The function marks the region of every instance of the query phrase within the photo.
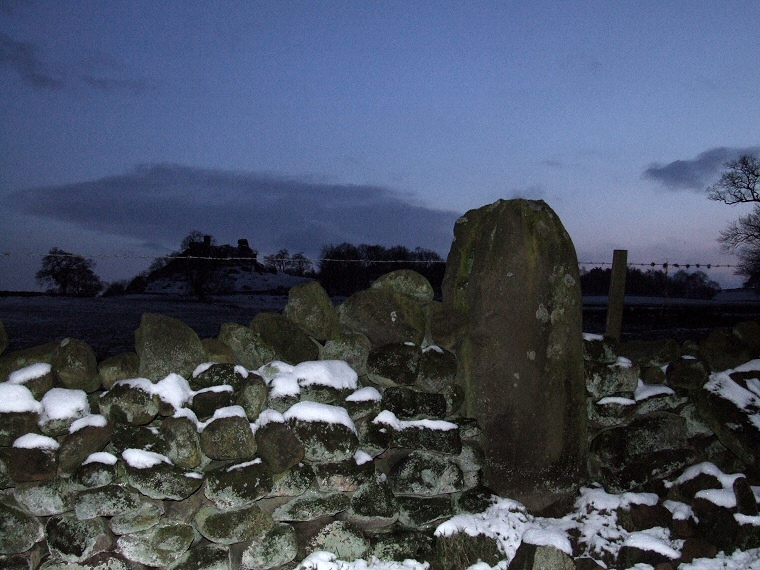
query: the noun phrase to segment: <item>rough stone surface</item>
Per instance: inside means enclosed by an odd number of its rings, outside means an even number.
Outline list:
[[[319,346],[293,322],[285,316],[277,313],[261,312],[254,317],[250,324],[250,328],[261,336],[262,341],[276,352],[276,359],[295,365],[302,362],[316,360],[319,354]]]
[[[60,342],[53,355],[51,363],[55,376],[60,386],[71,389],[81,389],[88,393],[97,390],[102,384],[97,372],[97,361],[93,349],[84,341],[67,338]]]
[[[433,300],[434,294],[434,290],[427,278],[415,271],[406,269],[389,272],[385,274],[376,280],[371,286],[374,289],[387,289],[410,298],[423,306],[427,305]]]
[[[138,377],[139,375],[139,358],[137,354],[133,352],[127,352],[109,357],[102,361],[98,365],[98,372],[103,385],[106,389],[110,389],[117,381]]]
[[[291,287],[288,294],[288,302],[284,310],[284,315],[308,334],[317,340],[322,341],[332,338],[340,333],[340,324],[337,312],[331,300],[322,286],[317,281],[308,281]]]
[[[252,459],[256,452],[256,442],[247,419],[240,416],[230,416],[215,418],[206,425],[200,435],[200,444],[204,454],[213,459],[239,461]]]
[[[147,530],[119,537],[117,541],[118,549],[128,560],[149,566],[165,566],[174,561],[186,551],[192,543],[194,538],[194,532],[191,524],[171,523],[161,524]]]
[[[27,551],[37,542],[43,539],[44,534],[42,524],[33,516],[17,506],[11,505],[0,501],[0,554],[15,554]]]
[[[276,354],[273,349],[268,346],[262,341],[261,336],[253,331],[248,327],[235,323],[223,323],[220,328],[220,333],[216,339],[228,346],[232,352],[236,363],[240,364],[250,370],[255,370],[274,359]]]
[[[371,347],[370,341],[364,334],[352,332],[344,332],[328,340],[320,350],[319,360],[342,360],[348,363],[358,376],[363,376],[367,374],[367,363],[368,357]]]
[[[576,567],[572,559],[565,553],[552,546],[539,546],[522,542],[518,548],[513,559],[508,566],[508,570],[575,570]],[[627,565],[620,568],[629,568]]]
[[[197,334],[188,326],[177,319],[157,314],[145,313],[141,319],[140,327],[135,331],[135,348],[140,359],[139,376],[156,382],[161,380],[171,373],[175,373],[188,379],[196,367],[205,361],[205,353]]]
[[[269,422],[257,429],[255,435],[258,454],[273,474],[282,473],[296,465],[304,458],[305,448],[293,431],[287,424],[280,422]]]
[[[410,342],[418,345],[423,341],[425,330],[425,312],[418,303],[410,298],[387,289],[368,289],[354,294],[345,300],[338,310],[341,323],[351,330],[365,335],[374,348],[386,344]]]
[[[272,485],[272,479],[265,465],[259,459],[254,461],[228,466],[220,467],[206,473],[204,480],[204,495],[213,502],[215,506],[221,509],[234,509],[248,506],[271,491]]]
[[[457,350],[461,379],[465,392],[464,414],[477,418],[483,429],[483,445],[487,459],[484,471],[487,483],[500,494],[517,498],[532,508],[541,508],[563,493],[573,493],[586,474],[586,408],[584,383],[580,281],[576,254],[571,240],[555,213],[543,201],[501,200],[491,205],[467,212],[455,225],[455,240],[448,258],[443,287],[444,305],[467,316],[467,330]]]
[[[242,553],[240,570],[267,570],[279,567],[294,560],[298,552],[298,545],[295,531],[292,526],[278,522],[258,537],[248,543]]]
[[[103,552],[111,548],[113,541],[104,519],[99,518],[80,521],[72,514],[50,517],[45,526],[45,533],[49,549],[52,554],[68,562],[80,562],[98,553]]]
[[[195,516],[195,525],[197,529],[204,537],[212,542],[228,545],[252,539],[269,529],[273,524],[272,517],[261,509],[258,505],[254,504],[235,510],[221,510],[211,506],[201,508]]]

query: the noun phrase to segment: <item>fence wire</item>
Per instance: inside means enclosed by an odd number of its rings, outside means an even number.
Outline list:
[[[159,256],[128,253],[121,254],[105,253],[88,255],[67,253],[11,252],[0,252],[1,257],[51,257],[97,259],[142,259],[149,260],[168,259],[232,261],[258,261],[258,257],[248,256],[215,257],[207,256],[171,255]],[[628,262],[626,267],[638,267],[661,268],[666,271],[670,268],[698,269],[739,268],[737,264],[691,262],[687,263],[671,262]],[[300,261],[308,261],[314,265],[325,262],[346,263],[360,263],[387,264],[410,263],[425,264],[446,263],[446,259],[416,260],[401,259],[395,260],[352,259],[317,258],[319,259],[303,258]],[[588,266],[599,267],[612,266],[613,262],[601,261],[579,261],[579,266]],[[292,257],[272,257],[266,256],[266,262],[287,262],[294,261]]]

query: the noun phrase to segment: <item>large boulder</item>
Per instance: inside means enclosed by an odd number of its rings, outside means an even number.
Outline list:
[[[360,291],[349,297],[338,309],[341,323],[350,330],[363,334],[368,338],[373,347],[394,343],[412,342],[419,345],[424,337],[426,320],[424,308],[414,299],[390,289],[380,287]]]
[[[60,342],[53,356],[51,364],[56,378],[61,387],[72,389],[80,389],[88,393],[97,390],[101,384],[101,380],[98,374],[96,357],[92,348],[84,341],[67,338]]]
[[[337,312],[331,300],[323,287],[317,281],[308,281],[296,285],[290,288],[288,295],[288,301],[283,314],[310,336],[321,341],[331,338],[340,333],[340,325]]]
[[[444,310],[451,314],[463,314],[467,321],[457,348],[460,380],[465,390],[464,415],[476,418],[483,429],[483,446],[487,460],[483,468],[487,484],[500,495],[515,497],[532,509],[541,509],[566,494],[572,494],[583,479],[586,468],[586,410],[582,336],[582,306],[577,258],[572,241],[555,213],[543,201],[501,200],[465,214],[454,227],[455,239],[448,257],[443,287]]]
[[[172,372],[188,379],[198,365],[206,360],[205,352],[197,335],[191,328],[177,319],[157,314],[145,313],[142,317],[140,326],[135,332],[135,348],[140,359],[139,368],[139,376],[158,382]]]
[[[236,363],[240,364],[250,370],[255,370],[274,359],[275,355],[274,350],[263,342],[260,334],[256,333],[248,327],[237,323],[223,323],[220,328],[220,332],[217,338],[218,341],[228,346],[231,350]]]
[[[266,312],[261,312],[254,317],[250,324],[250,328],[261,336],[262,341],[274,350],[277,358],[293,365],[306,361],[317,360],[319,353],[318,344],[311,340],[307,334],[292,321],[288,318],[278,313]]]

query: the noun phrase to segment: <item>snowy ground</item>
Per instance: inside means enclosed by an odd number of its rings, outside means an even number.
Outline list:
[[[211,298],[209,302],[200,302],[191,298],[162,295],[130,295],[89,299],[39,296],[35,297],[9,296],[0,298],[0,316],[10,340],[9,350],[25,348],[70,337],[85,341],[93,347],[99,360],[118,353],[134,349],[134,331],[138,328],[142,314],[146,312],[156,313],[178,318],[191,327],[202,338],[217,337],[222,323],[233,322],[248,325],[253,317],[261,311],[281,311],[287,303],[287,295],[238,294]]]

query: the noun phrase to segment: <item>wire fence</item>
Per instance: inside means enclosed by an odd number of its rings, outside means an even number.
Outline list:
[[[85,255],[64,252],[58,253],[20,252],[7,252],[0,252],[0,257],[26,257],[35,258],[54,257],[65,258],[112,259],[137,259],[152,260],[167,259],[233,261],[247,261],[258,260],[256,256],[232,256],[228,257],[187,255],[156,255],[125,253],[105,253]],[[628,262],[626,267],[645,267],[667,271],[671,268],[688,270],[695,269],[739,268],[741,266],[735,264],[690,262],[686,263],[665,261],[666,262]],[[323,262],[350,263],[395,264],[405,263],[412,264],[423,264],[446,263],[445,259],[414,260],[406,259],[391,260],[322,258],[311,259],[305,256],[299,259],[316,265]],[[604,267],[613,265],[612,261],[579,261],[579,266]],[[294,261],[292,257],[274,257],[266,256],[266,262],[285,262]]]

